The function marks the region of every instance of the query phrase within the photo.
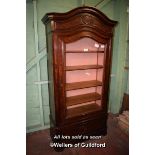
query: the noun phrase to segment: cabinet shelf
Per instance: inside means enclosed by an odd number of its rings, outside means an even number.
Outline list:
[[[101,107],[98,105],[94,103],[93,104],[85,105],[73,108],[71,108],[67,110],[67,117],[73,117],[81,115],[81,114],[84,115],[88,113],[90,113],[96,111],[101,110]]]
[[[66,53],[104,53],[104,51],[66,51]]]
[[[90,81],[84,81],[80,82],[68,83],[66,85],[66,89],[67,91],[72,90],[86,88],[100,86],[102,85],[102,82],[96,80],[92,80]]]
[[[84,103],[92,101],[99,100],[101,99],[101,95],[97,93],[90,93],[86,94],[80,95],[69,97],[66,98],[66,102],[67,106],[78,105],[76,104]]]
[[[101,65],[80,65],[76,66],[66,66],[66,71],[79,70],[83,70],[92,69],[96,69],[103,68],[103,66]]]

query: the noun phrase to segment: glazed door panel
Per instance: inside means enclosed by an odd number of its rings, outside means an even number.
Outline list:
[[[104,110],[106,113],[106,103],[105,101],[107,94],[104,90],[107,89],[105,83],[107,78],[105,78],[107,71],[109,67],[106,62],[108,59],[109,54],[108,53],[108,47],[109,45],[107,39],[97,37],[95,38],[86,37],[80,35],[84,33],[79,33],[81,34],[72,36],[66,35],[56,35],[55,40],[58,42],[55,42],[56,46],[54,46],[56,58],[57,58],[58,70],[57,86],[58,98],[59,103],[58,106],[58,110],[62,112],[58,114],[60,123],[64,121],[65,119],[69,119],[73,117],[77,117],[86,115],[90,115],[93,112]],[[72,42],[70,42],[70,38],[72,38]]]

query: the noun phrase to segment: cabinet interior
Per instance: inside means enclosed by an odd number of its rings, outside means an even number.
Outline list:
[[[67,117],[71,117],[79,115],[83,115],[87,113],[96,111],[101,110],[102,106],[101,99],[102,101],[102,95],[104,92],[103,88],[104,84],[103,82],[104,66],[104,52],[106,48],[106,44],[103,44],[96,41],[91,38],[85,37],[70,43],[67,43],[65,49],[65,64],[66,88],[65,86],[66,92],[66,101]]]

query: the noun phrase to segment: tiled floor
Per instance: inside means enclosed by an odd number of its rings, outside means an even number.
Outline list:
[[[27,134],[27,143],[26,141],[27,147],[27,155],[105,155],[128,155],[129,153],[129,139],[127,135],[119,129],[118,125],[117,124],[117,119],[114,117],[110,116],[108,120],[108,132],[107,136],[105,136],[98,140],[90,140],[85,142],[87,143],[91,142],[102,143],[106,142],[106,147],[104,148],[67,148],[63,150],[65,151],[59,152],[55,152],[54,149],[49,146],[50,142],[50,139],[49,130],[45,130]]]

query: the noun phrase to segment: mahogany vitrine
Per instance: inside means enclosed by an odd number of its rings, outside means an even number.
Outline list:
[[[106,126],[107,118],[108,102],[110,71],[111,66],[112,44],[114,30],[114,26],[118,23],[111,20],[101,12],[94,8],[90,7],[80,7],[65,13],[47,13],[42,20],[45,25],[46,29],[47,50],[48,56],[48,67],[49,87],[50,107],[51,113],[50,117],[51,123],[51,136],[54,141],[54,135],[101,135],[99,134],[105,135],[107,131],[107,124]]]

